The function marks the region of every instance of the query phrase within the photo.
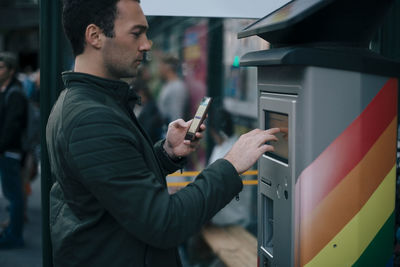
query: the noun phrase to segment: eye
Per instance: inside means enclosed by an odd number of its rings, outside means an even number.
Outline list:
[[[133,32],[131,33],[135,38],[139,38],[141,34],[141,32]]]

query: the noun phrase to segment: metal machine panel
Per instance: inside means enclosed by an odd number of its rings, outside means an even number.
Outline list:
[[[295,135],[291,133],[295,126],[296,116],[295,112],[297,97],[294,95],[288,95],[265,93],[261,93],[259,104],[260,129],[265,129],[277,127],[288,131],[277,134],[279,141],[273,144],[276,147],[274,153],[268,153],[262,156],[259,161],[259,193],[258,202],[259,214],[263,215],[259,217],[258,230],[258,237],[260,252],[271,262],[279,266],[293,266],[293,256],[289,257],[284,255],[293,255],[294,217],[294,189],[295,183],[293,174],[295,159],[294,149],[295,141]]]

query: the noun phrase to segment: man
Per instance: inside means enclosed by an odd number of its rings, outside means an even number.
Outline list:
[[[180,63],[177,58],[170,55],[166,55],[162,58],[159,69],[162,78],[165,83],[162,87],[158,100],[158,106],[160,111],[163,116],[165,122],[168,123],[173,121],[177,119],[183,118],[189,114],[185,114],[185,107],[189,100],[187,90],[184,83],[178,75],[178,70]]]
[[[4,231],[0,234],[0,249],[9,249],[23,246],[23,223],[24,205],[22,180],[20,172],[21,170],[22,151],[21,144],[21,135],[26,125],[26,99],[23,93],[21,83],[15,78],[17,63],[16,57],[13,53],[3,52],[0,55],[0,169],[1,183],[3,194],[9,202],[9,212],[10,220]]]
[[[262,153],[273,148],[264,143],[275,138],[272,134],[280,130],[263,131],[256,130],[243,137],[226,157],[217,161],[198,176],[195,182],[173,195],[168,194],[165,175],[182,168],[186,156],[194,150],[198,142],[183,141],[190,122],[178,120],[171,123],[166,138],[153,146],[132,112],[132,105],[138,97],[120,78],[133,76],[145,53],[151,47],[146,35],[148,24],[138,1],[132,0],[64,0],[63,22],[66,33],[71,42],[75,56],[75,70],[62,74],[66,89],[62,92],[51,113],[46,130],[47,142],[52,173],[56,181],[51,191],[50,223],[55,266],[181,266],[176,246],[196,231],[243,188],[238,174],[250,167]],[[202,138],[202,134],[197,132],[197,139]]]

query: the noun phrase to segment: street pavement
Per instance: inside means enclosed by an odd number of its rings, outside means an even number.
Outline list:
[[[41,226],[41,201],[40,178],[36,178],[32,184],[32,193],[28,200],[28,208],[27,212],[28,216],[28,221],[24,227],[24,231],[25,247],[12,250],[0,250],[0,267],[42,267],[42,244],[41,235],[42,231]],[[7,219],[8,214],[6,211],[7,201],[4,197],[0,189],[0,223]]]

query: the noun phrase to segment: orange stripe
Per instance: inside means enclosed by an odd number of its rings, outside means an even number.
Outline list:
[[[201,171],[187,171],[180,173],[179,171],[168,175],[168,177],[191,177],[196,176],[201,173],[199,172]],[[245,172],[240,176],[245,176],[258,175],[258,170],[250,170]]]
[[[170,177],[185,177],[189,178],[190,177],[196,176],[201,172],[197,171],[188,171],[183,173],[177,172],[173,173],[167,176]],[[167,182],[167,186],[170,187],[184,187],[193,181],[178,181],[176,182]],[[258,170],[250,170],[245,172],[240,176],[249,176],[258,175]],[[243,180],[243,185],[256,185],[258,184],[258,180]]]
[[[338,138],[333,141],[313,162],[301,174],[299,178],[301,195],[301,216],[307,216],[318,204],[360,161],[397,114],[397,79],[389,79],[382,89],[378,93],[365,109]]]
[[[168,187],[182,187],[186,186],[192,182],[169,182],[167,183]],[[258,184],[258,180],[243,180],[243,185],[256,185]]]
[[[396,158],[394,146],[396,141],[397,117],[395,117],[384,132],[362,160],[342,181],[338,186],[334,188],[322,202],[313,210],[312,214],[302,217],[300,229],[301,233],[301,239],[300,243],[301,251],[301,265],[307,264],[318,252],[326,246],[329,241],[333,239],[342,228],[355,216],[368,200],[387,174],[395,164]]]

